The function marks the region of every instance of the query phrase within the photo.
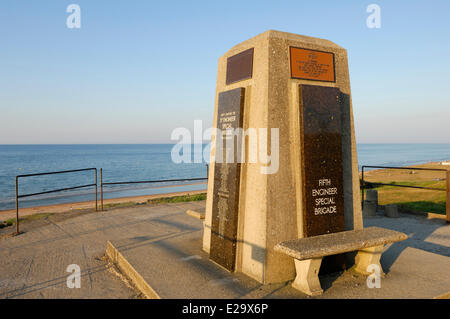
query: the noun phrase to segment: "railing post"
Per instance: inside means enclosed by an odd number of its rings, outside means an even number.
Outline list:
[[[16,175],[15,186],[15,190],[16,208],[16,235],[20,234],[19,233],[19,210],[18,193],[18,178]]]
[[[447,171],[446,174],[446,219],[447,223],[450,223],[450,171]]]
[[[96,196],[95,200],[95,204],[96,208],[95,209],[97,213],[98,210],[98,189],[97,172],[97,168],[95,168],[95,198]]]
[[[365,199],[364,192],[365,188],[364,175],[364,166],[362,166],[362,201],[361,206],[362,204],[362,211],[364,208],[364,197]]]
[[[100,177],[101,183],[100,181],[101,185],[101,211],[104,211],[103,202],[103,181],[102,172],[102,168],[100,168]]]

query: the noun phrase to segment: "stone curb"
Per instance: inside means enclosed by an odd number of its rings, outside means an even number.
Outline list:
[[[205,213],[203,212],[199,212],[192,210],[188,210],[186,211],[187,215],[188,215],[195,218],[203,220],[204,218],[205,220]]]
[[[122,255],[113,245],[109,240],[107,243],[106,256],[117,266],[124,276],[128,278],[138,289],[147,299],[162,299],[150,286],[144,279],[128,262]]]

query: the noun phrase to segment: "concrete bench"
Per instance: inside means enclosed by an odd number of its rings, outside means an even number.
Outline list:
[[[279,252],[284,253],[294,258],[296,270],[296,277],[292,285],[295,288],[309,295],[313,296],[322,294],[323,290],[321,288],[318,275],[323,256],[334,255],[354,251],[358,251],[355,261],[354,270],[363,274],[368,275],[367,268],[370,264],[375,264],[379,266],[381,271],[380,258],[385,244],[401,241],[407,239],[407,235],[403,233],[377,227],[371,227],[360,230],[352,230],[286,241],[276,245],[275,250]]]

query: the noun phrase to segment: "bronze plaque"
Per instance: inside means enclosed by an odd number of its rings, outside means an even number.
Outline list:
[[[298,48],[294,47],[290,47],[290,53],[291,75],[292,78],[331,82],[335,82],[334,61],[334,53]]]
[[[238,163],[238,136],[228,133],[237,128],[242,128],[243,120],[244,92],[245,94],[245,88],[239,88],[228,91],[219,93],[218,108],[217,128],[222,130],[222,136],[216,136],[216,157],[214,177],[212,218],[210,258],[217,263],[230,271],[234,271],[236,254],[236,247],[239,197],[240,175],[240,163]],[[222,159],[221,164],[217,156],[222,153]],[[220,147],[222,152],[218,152]],[[218,140],[221,139],[222,143]]]
[[[254,49],[252,48],[230,57],[227,59],[226,82],[227,85],[236,82],[247,79],[252,78],[253,62],[253,57]]]
[[[303,181],[304,233],[305,237],[337,232],[345,231],[344,218],[343,173],[342,153],[341,112],[342,95],[338,88],[307,85],[300,85],[300,112],[302,132],[301,136],[302,150],[302,165]]]

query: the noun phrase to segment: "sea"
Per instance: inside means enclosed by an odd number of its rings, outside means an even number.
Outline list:
[[[206,178],[208,161],[203,160],[196,163],[174,163],[171,155],[174,144],[121,145],[117,144],[97,145],[55,145],[0,145],[0,210],[15,209],[15,177],[20,175],[90,168],[97,168],[97,179],[100,186],[100,168],[102,168],[102,182],[154,181],[177,179]],[[391,166],[405,166],[425,163],[450,160],[450,144],[357,144],[358,165]],[[95,184],[95,170],[19,178],[19,195],[47,192],[52,190]],[[141,184],[104,185],[104,199],[207,189],[205,181],[186,181],[184,182],[164,182]],[[95,200],[95,186],[71,190],[20,198],[20,207],[29,207]],[[203,147],[192,147],[192,159],[196,151],[197,158],[201,158]]]

